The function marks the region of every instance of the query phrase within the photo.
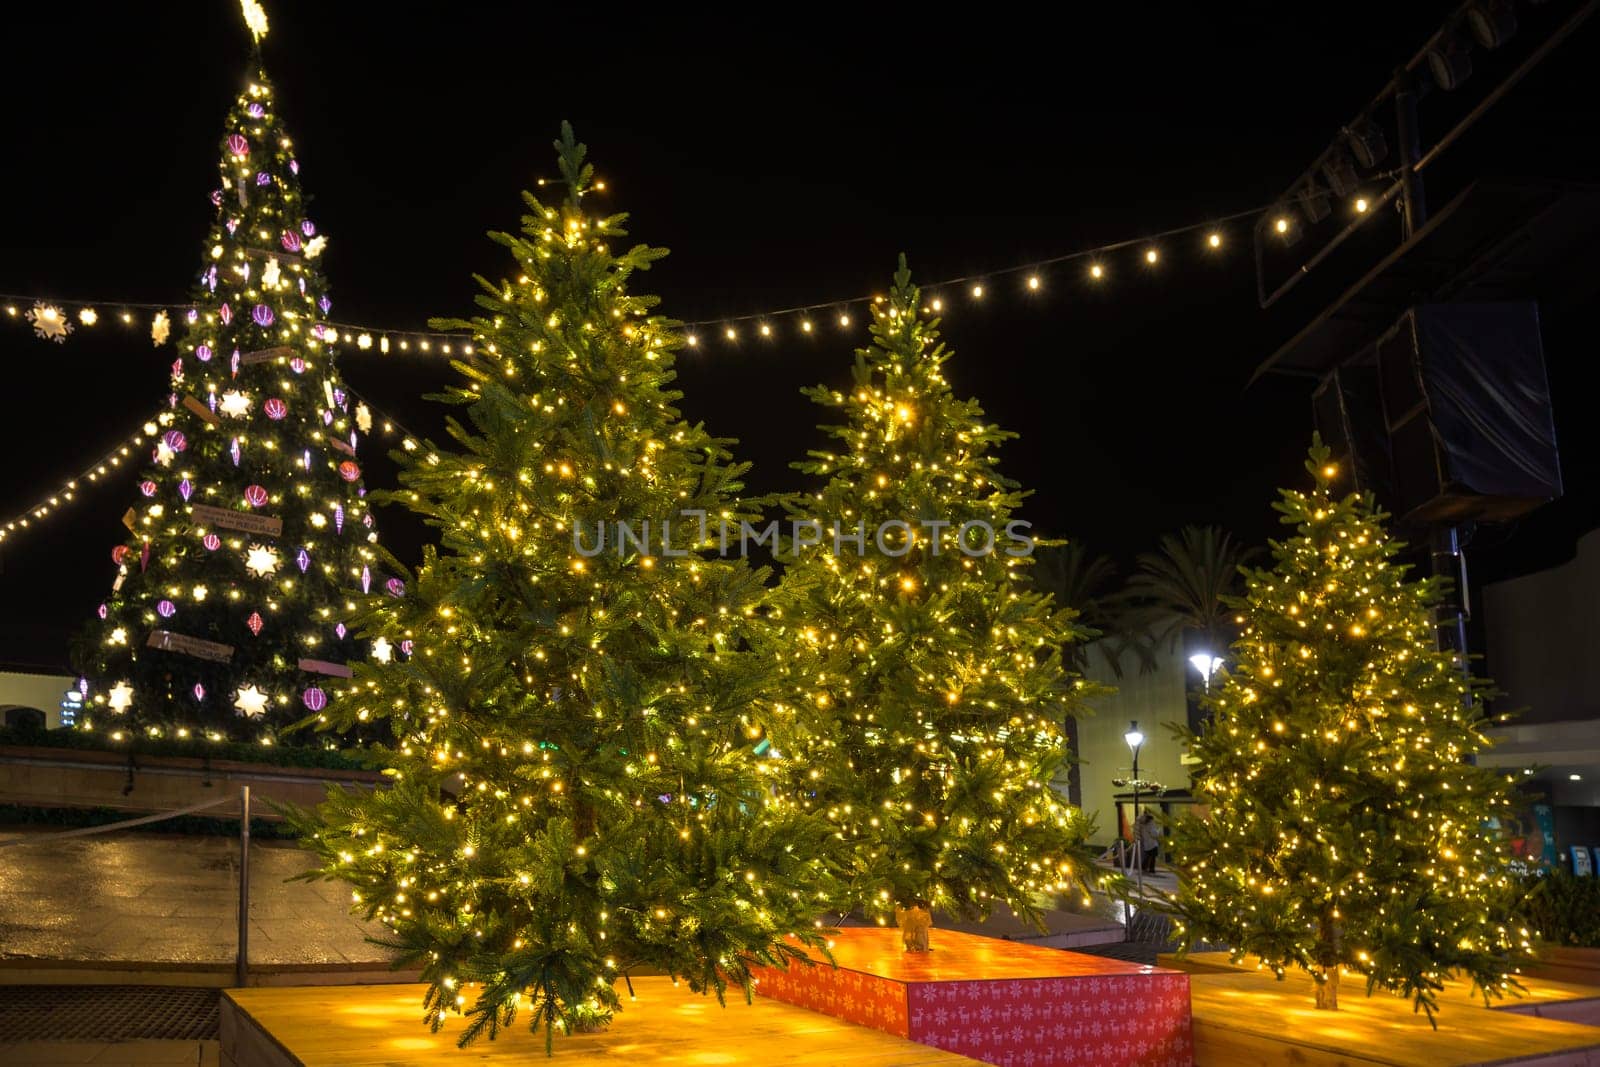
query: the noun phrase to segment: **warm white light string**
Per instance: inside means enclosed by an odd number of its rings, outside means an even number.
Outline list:
[[[1112,256],[1130,249],[1140,249],[1134,269],[1156,270],[1166,261],[1167,245],[1176,237],[1200,233],[1198,248],[1203,255],[1217,255],[1230,244],[1227,226],[1247,218],[1265,222],[1271,233],[1288,242],[1302,223],[1297,214],[1280,204],[1243,210],[1212,219],[993,270],[923,283],[922,289],[932,312],[947,313],[960,300],[980,304],[996,284],[1010,283],[1024,295],[1039,296],[1049,291],[1052,268],[1081,264],[1083,281],[1092,286],[1113,281]],[[0,293],[0,310],[6,319],[28,326],[42,339],[61,341],[84,328],[92,328],[110,319],[135,329],[148,322],[154,345],[166,344],[177,313],[186,312],[191,305],[73,298],[42,298]],[[787,331],[809,337],[825,325],[846,331],[858,322],[854,312],[882,297],[859,296],[683,322],[682,328],[687,345],[700,348],[708,340],[736,344],[749,336],[771,341]],[[466,334],[423,330],[397,330],[379,326],[329,321],[324,340],[363,352],[472,356],[474,348]],[[1351,197],[1347,208],[1354,219],[1365,215],[1373,202],[1364,196]],[[1387,175],[1378,174],[1371,180],[1382,181]]]

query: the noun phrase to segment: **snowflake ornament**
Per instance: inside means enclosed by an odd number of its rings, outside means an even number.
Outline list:
[[[36,303],[25,315],[37,336],[42,339],[61,343],[73,330],[70,319],[60,308],[52,304]]]
[[[167,312],[163,310],[156,313],[151,323],[151,335],[153,346],[158,347],[166,343],[170,335],[171,322]]]
[[[365,403],[358,403],[355,414],[356,423],[361,433],[365,434],[370,432],[372,425],[372,415],[370,410]]]
[[[114,713],[120,714],[126,711],[133,705],[134,688],[125,680],[121,680],[108,691],[108,705]]]
[[[250,411],[252,400],[248,393],[237,390],[231,390],[221,395],[220,401],[220,409],[222,413],[231,417],[245,417]]]
[[[309,259],[314,259],[321,255],[325,249],[327,244],[327,239],[320,235],[312,238],[303,245],[303,254]]]
[[[386,664],[390,662],[392,657],[392,646],[382,635],[374,640],[371,650],[372,657],[376,662]]]
[[[265,714],[270,695],[260,689],[256,685],[252,684],[247,687],[242,687],[237,691],[234,706],[241,714],[248,718],[260,718]]]
[[[275,289],[279,284],[281,276],[281,268],[278,260],[273,256],[268,261],[262,273],[261,281],[265,287]]]
[[[276,549],[259,544],[253,544],[247,549],[246,569],[252,574],[259,577],[269,577],[275,573],[280,563],[279,555]]]

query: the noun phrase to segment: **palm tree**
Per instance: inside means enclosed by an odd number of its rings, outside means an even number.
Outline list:
[[[1127,593],[1136,617],[1155,641],[1176,649],[1186,633],[1203,635],[1206,650],[1213,653],[1232,639],[1231,611],[1224,601],[1240,592],[1240,568],[1255,552],[1238,547],[1229,534],[1217,526],[1187,526],[1176,535],[1166,535],[1160,541],[1158,551],[1138,555],[1135,573],[1128,582]]]
[[[1153,670],[1155,665],[1143,631],[1130,624],[1124,590],[1120,588],[1120,578],[1116,565],[1108,556],[1091,553],[1076,541],[1040,547],[1030,572],[1033,582],[1043,591],[1052,593],[1057,605],[1075,611],[1079,624],[1092,631],[1093,641],[1075,643],[1063,650],[1069,661],[1081,673],[1087,669],[1089,648],[1098,648],[1117,678],[1124,676],[1122,657],[1131,651],[1138,657],[1141,671]]]

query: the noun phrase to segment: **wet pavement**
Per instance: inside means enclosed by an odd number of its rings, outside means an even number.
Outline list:
[[[233,962],[237,951],[238,839],[205,836],[123,833],[0,848],[0,959],[19,957],[52,960],[212,964]],[[389,952],[364,940],[384,933],[383,927],[365,923],[349,913],[349,889],[341,883],[285,881],[313,866],[313,857],[290,842],[264,841],[251,846],[250,961],[254,964],[387,964]],[[40,832],[0,828],[0,841],[44,834]]]

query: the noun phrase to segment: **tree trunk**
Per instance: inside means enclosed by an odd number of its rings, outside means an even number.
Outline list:
[[[897,905],[895,909],[895,916],[901,932],[905,951],[910,952],[929,952],[929,935],[932,924],[931,912],[922,904],[912,904],[904,907]]]
[[[1320,969],[1314,973],[1316,1008],[1323,1010],[1338,1010],[1338,989],[1342,960],[1342,928],[1330,912],[1323,915],[1319,923],[1319,939],[1315,955]]]
[[[1338,1010],[1338,990],[1341,966],[1336,963],[1321,973],[1320,980],[1315,983],[1316,1007],[1321,1010]]]

